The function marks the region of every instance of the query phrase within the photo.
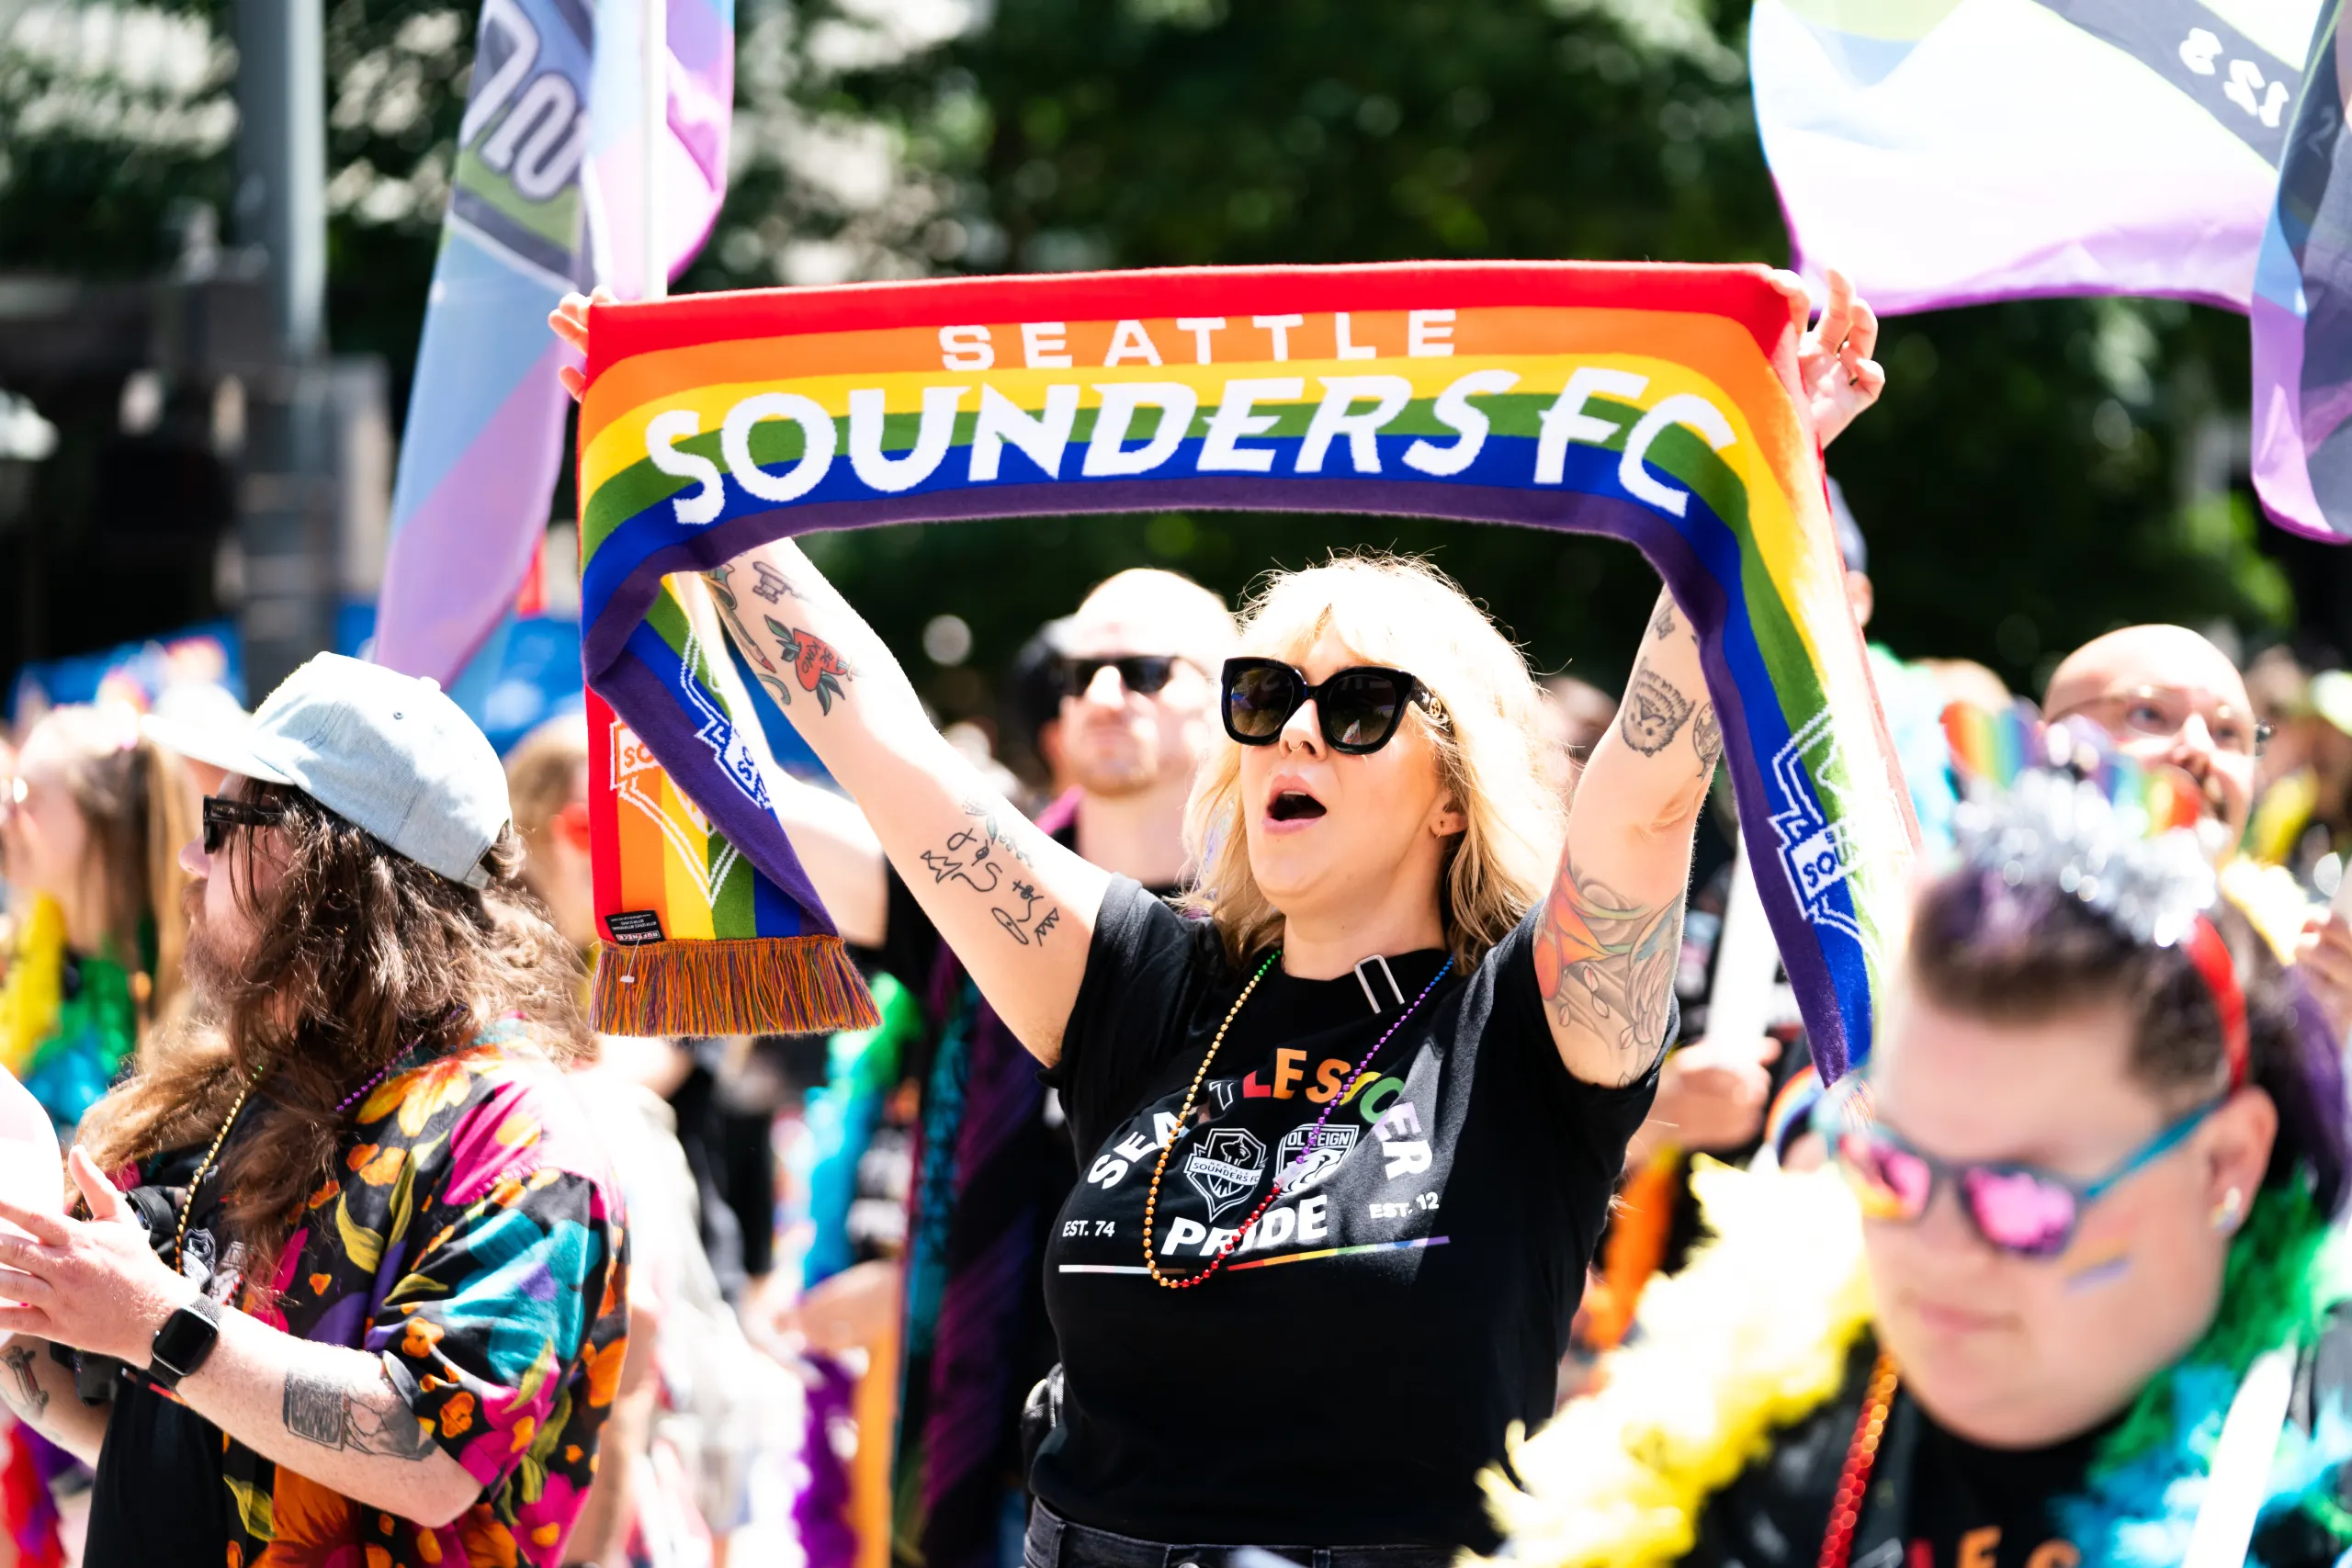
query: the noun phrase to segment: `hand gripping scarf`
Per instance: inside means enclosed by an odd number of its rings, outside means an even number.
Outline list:
[[[1815,440],[1797,387],[1798,328],[1763,268],[1662,265],[1419,264],[961,279],[743,293],[594,307],[579,435],[585,660],[603,781],[592,811],[599,920],[607,944],[595,994],[598,1026],[648,1033],[824,1027],[871,1020],[870,1007],[768,803],[759,735],[702,591],[667,583],[783,536],[884,523],[1203,508],[1407,514],[1604,533],[1640,547],[1695,626],[1760,887],[1826,1077],[1866,1055],[1915,833],[1832,542]],[[828,673],[804,658],[792,693],[823,701]]]

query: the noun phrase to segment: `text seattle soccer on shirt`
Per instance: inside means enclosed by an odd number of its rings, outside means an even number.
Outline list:
[[[1230,1241],[1232,1271],[1393,1248],[1446,1245],[1436,1227],[1443,1178],[1416,1100],[1416,1080],[1442,1071],[1434,1052],[1423,1045],[1405,1077],[1373,1067],[1351,1087],[1351,1062],[1333,1055],[1308,1066],[1306,1050],[1276,1049],[1271,1067],[1204,1084],[1195,1127],[1171,1154],[1161,1186],[1153,1245],[1160,1258],[1212,1258]],[[1088,1169],[1059,1223],[1060,1273],[1148,1274],[1136,1259],[1143,1198],[1161,1146],[1177,1128],[1178,1093],[1154,1102],[1123,1126]],[[1270,1175],[1283,1194],[1254,1224],[1236,1232],[1261,1197]],[[1345,1169],[1343,1191],[1327,1190]]]

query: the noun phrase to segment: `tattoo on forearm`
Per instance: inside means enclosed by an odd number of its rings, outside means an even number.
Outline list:
[[[1058,917],[1057,906],[1050,906],[1041,919],[1037,908],[1041,897],[1032,884],[1016,879],[1011,885],[1012,893],[1021,903],[1021,911],[1017,915],[1004,907],[995,907],[991,912],[999,924],[1023,946],[1042,942],[1046,931]]]
[[[729,583],[735,568],[731,562],[704,574],[711,588],[718,612],[731,632],[736,645],[753,667],[753,674],[782,707],[790,705],[791,694],[775,662],[768,656],[760,640],[752,636],[741,615],[739,603]],[[754,563],[760,570],[773,574],[773,570],[763,563]]]
[[[1032,856],[1007,834],[997,813],[984,802],[966,801],[962,807],[970,825],[950,835],[940,851],[922,851],[922,861],[938,886],[953,878],[983,894],[1004,893],[1004,901],[992,906],[991,914],[1000,926],[1022,946],[1040,945],[1059,922],[1059,906],[1048,903],[1032,883],[1011,874],[1009,865],[1033,866]]]
[[[1621,721],[1622,733],[1629,745],[1641,755],[1653,756],[1665,750],[1694,711],[1691,700],[1645,663],[1638,668],[1625,697]]]
[[[1676,626],[1673,604],[1670,598],[1662,596],[1649,629],[1652,637],[1662,639],[1672,634]]]
[[[284,1424],[290,1434],[322,1447],[408,1461],[420,1461],[435,1450],[434,1439],[389,1382],[365,1397],[354,1394],[343,1383],[297,1370],[288,1371],[285,1377],[282,1411]]]
[[[832,647],[808,632],[790,627],[770,616],[762,616],[765,626],[778,640],[782,657],[792,663],[801,690],[816,694],[821,714],[830,715],[831,703],[843,694],[843,685],[854,678],[854,671]]]
[[[755,581],[752,591],[754,595],[773,605],[780,603],[783,598],[788,596],[797,599],[803,597],[781,573],[764,560],[752,562]]]
[[[34,1371],[35,1352],[27,1345],[17,1344],[0,1353],[0,1366],[6,1366],[8,1375],[7,1385],[0,1385],[0,1393],[27,1421],[37,1423],[45,1412],[50,1401],[49,1392],[41,1385]]]
[[[1712,778],[1724,753],[1724,742],[1716,710],[1711,702],[1700,705],[1692,724],[1691,736],[1700,763],[1700,777]]]
[[[1558,1027],[1589,1032],[1620,1057],[1620,1083],[1630,1083],[1646,1070],[1661,1046],[1670,1005],[1683,905],[1680,895],[1665,904],[1645,906],[1629,900],[1601,884],[1583,882],[1570,860],[1564,863],[1537,933],[1535,962],[1540,990]]]

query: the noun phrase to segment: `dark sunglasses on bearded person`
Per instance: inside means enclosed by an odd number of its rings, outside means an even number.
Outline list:
[[[2352,1457],[2352,1276],[2335,1223],[2346,1195],[2346,1115],[2342,1072],[2315,1005],[2216,889],[2216,874],[2190,832],[2147,833],[2148,804],[2166,792],[2083,731],[2062,726],[2034,739],[2036,767],[1962,805],[1956,863],[1922,889],[1883,1044],[1866,1070],[1836,1086],[1815,1116],[1837,1168],[1801,1175],[1705,1170],[1696,1179],[1717,1235],[1681,1275],[1653,1284],[1632,1343],[1604,1364],[1607,1384],[1514,1453],[1525,1489],[1493,1483],[1517,1558],[1562,1565],[1752,1562],[1768,1538],[1792,1562],[2022,1565],[2233,1563],[2323,1568],[2352,1546],[2343,1483]]]

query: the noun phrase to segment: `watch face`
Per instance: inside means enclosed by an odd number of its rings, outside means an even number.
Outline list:
[[[218,1339],[217,1308],[208,1298],[201,1299],[175,1312],[155,1336],[151,1353],[151,1376],[168,1389],[199,1368]]]

